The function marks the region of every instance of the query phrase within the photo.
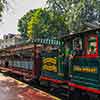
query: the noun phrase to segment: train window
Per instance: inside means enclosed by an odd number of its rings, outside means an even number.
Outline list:
[[[97,37],[95,36],[89,36],[87,39],[87,44],[86,42],[87,46],[87,55],[94,55],[92,56],[97,55],[98,52],[97,51],[98,47],[97,49]]]
[[[80,45],[80,49],[82,49],[82,39],[78,37],[79,38],[75,38],[73,41],[73,49],[74,49],[78,46],[76,45]]]
[[[80,38],[75,38],[73,41],[73,48],[72,55],[75,56],[82,56],[83,54],[82,39]]]

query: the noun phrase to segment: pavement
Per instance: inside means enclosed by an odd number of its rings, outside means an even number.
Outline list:
[[[36,88],[33,88],[26,84],[17,80],[16,80],[13,78],[6,76],[4,76],[1,72],[0,74],[0,100],[60,100],[60,99],[45,92],[43,92],[43,91]]]

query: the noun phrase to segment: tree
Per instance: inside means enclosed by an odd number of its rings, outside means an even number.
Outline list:
[[[7,0],[0,0],[0,18],[1,18],[5,7],[7,7],[8,3]],[[1,22],[1,19],[0,20]]]
[[[18,30],[22,35],[23,37],[27,38],[27,24],[30,19],[31,18],[34,11],[32,10],[31,10],[24,15],[24,16],[19,19],[18,24]]]
[[[39,25],[40,27],[39,22],[40,21],[39,17],[42,10],[43,9],[36,9],[32,15],[30,19],[27,23],[27,36],[30,38],[34,37],[32,36],[36,37],[38,34],[39,30],[40,31],[39,27],[40,29]]]
[[[38,9],[37,8],[36,12],[34,12],[32,17],[31,18],[31,19],[28,23],[28,28],[27,26],[28,30],[27,33],[29,38],[30,37],[34,37],[32,36],[37,37],[47,37],[52,38],[50,37],[55,37],[59,34],[58,33],[61,29],[61,24],[62,26],[65,24],[62,23],[63,21],[62,22],[63,16],[54,16],[57,18],[54,19],[53,13],[49,11],[45,8],[46,9],[40,9],[42,8]]]
[[[7,5],[7,1],[5,0],[0,0],[0,17],[2,17],[2,14],[4,10],[5,5]],[[0,21],[1,21],[1,20],[0,19]]]
[[[86,29],[86,24],[84,23],[89,22],[91,23],[95,21],[99,21],[100,19],[100,0],[47,0],[48,10],[49,8],[49,10],[54,12],[54,16],[56,12],[57,13],[60,15],[63,15],[64,17],[64,21],[66,25],[64,25],[68,28],[65,28],[69,31],[73,31],[78,32],[82,30]]]
[[[19,19],[18,25],[18,29],[21,33],[23,36],[28,36],[26,37],[31,38],[35,37],[33,38],[39,37],[43,37],[41,38],[46,37],[52,38],[50,37],[56,37],[59,31],[64,29],[62,28],[61,30],[61,26],[64,26],[64,24],[62,20],[63,20],[63,16],[60,16],[56,15],[54,20],[53,12],[48,11],[45,7],[45,9],[39,8],[37,9],[36,9],[32,11],[27,12],[21,19]]]

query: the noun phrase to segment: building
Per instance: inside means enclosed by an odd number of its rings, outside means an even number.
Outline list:
[[[0,49],[6,48],[12,46],[19,44],[19,43],[22,39],[21,35],[19,34],[13,34],[9,33],[8,35],[4,35],[2,40],[1,38],[0,41]]]

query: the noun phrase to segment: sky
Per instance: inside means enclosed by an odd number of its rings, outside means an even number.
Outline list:
[[[3,13],[2,22],[0,22],[0,37],[1,39],[3,35],[6,34],[10,33],[15,34],[20,33],[16,30],[18,29],[17,25],[18,21],[19,18],[20,20],[20,16],[21,17],[27,12],[31,9],[37,9],[35,8],[45,7],[46,0],[6,0],[8,1],[8,5],[9,9],[7,12],[5,8],[5,12]]]

